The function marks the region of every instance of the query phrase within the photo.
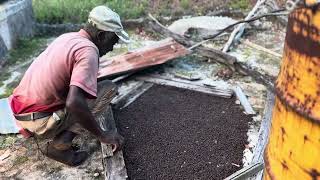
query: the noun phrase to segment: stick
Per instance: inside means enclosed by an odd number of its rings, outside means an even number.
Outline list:
[[[256,17],[251,18],[251,19],[239,21],[235,23],[228,26],[217,33],[214,33],[203,38],[204,40],[188,48],[188,50],[191,50],[209,41],[210,41],[215,38],[218,37],[223,34],[226,30],[230,29],[235,26],[242,23],[247,23],[260,19],[264,17],[273,16],[288,15],[288,12],[284,12],[282,13],[280,12],[285,10],[284,9],[280,9],[275,11],[274,11],[271,13],[264,14]]]
[[[193,52],[197,53],[205,57],[207,57],[216,61],[217,62],[225,65],[231,69],[240,73],[241,74],[248,75],[252,76],[255,80],[263,84],[271,91],[273,91],[274,87],[273,82],[275,78],[275,77],[265,74],[263,74],[259,72],[254,68],[249,66],[248,65],[238,61],[237,58],[221,51],[201,46],[197,46],[199,47],[194,48]],[[191,40],[189,40],[182,36],[178,34],[172,32],[165,27],[161,24],[160,24],[150,13],[149,16],[151,20],[149,24],[153,30],[154,29],[157,32],[165,36],[167,36],[171,37],[179,43],[187,47],[190,47],[196,44]]]
[[[237,86],[233,88],[234,91],[242,106],[243,106],[246,113],[246,114],[253,115],[257,113],[253,110],[253,109],[245,95],[242,90],[239,86]]]
[[[237,26],[233,31],[230,36],[228,41],[225,45],[222,51],[225,52],[227,52],[234,41],[237,41],[241,36],[242,35],[245,28],[245,24],[240,24],[242,25]],[[264,4],[266,0],[258,0],[256,4],[252,10],[249,13],[245,19],[246,20],[247,20],[253,17],[254,15],[262,4]]]
[[[251,42],[248,40],[244,40],[246,41],[242,41],[240,42],[252,48],[265,52],[277,58],[282,58],[282,55],[273,51],[270,50],[266,48]]]

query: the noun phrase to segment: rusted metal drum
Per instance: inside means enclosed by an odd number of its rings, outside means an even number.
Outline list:
[[[301,180],[312,179],[320,179],[320,8],[319,4],[311,4],[317,1],[311,0],[306,2],[307,6],[295,9],[289,16],[282,65],[276,84],[276,93],[277,97],[273,111],[271,131],[268,144],[266,148],[264,158],[265,164],[264,179],[297,179]]]

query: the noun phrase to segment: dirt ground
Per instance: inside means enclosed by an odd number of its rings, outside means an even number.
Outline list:
[[[71,168],[46,158],[38,151],[35,143],[30,139],[24,139],[19,135],[0,135],[0,179],[102,179],[101,154],[93,137],[87,134],[78,139],[78,143],[85,149],[97,149],[86,163],[76,168]],[[244,76],[234,73],[230,78],[226,77],[228,70],[224,66],[215,63],[211,60],[205,59],[195,56],[190,57],[180,58],[169,63],[163,66],[164,70],[170,75],[174,76],[174,74],[184,72],[197,74],[204,78],[209,78],[232,86],[237,85],[241,87],[244,91],[257,114],[249,124],[248,136],[247,143],[243,149],[244,155],[242,162],[243,167],[251,162],[253,148],[257,142],[257,137],[265,101],[266,92],[266,88],[262,85],[256,82],[250,76]],[[263,28],[259,30],[251,28],[243,39],[247,39],[252,42],[272,50],[281,54],[285,35],[285,28],[269,21],[263,20]],[[230,53],[238,57],[239,59],[259,68],[271,74],[275,75],[279,72],[280,59],[261,51],[259,51],[244,44],[240,44],[232,49]],[[137,43],[129,47],[117,46],[117,53],[119,53],[152,43],[152,39],[140,33],[134,36]],[[21,67],[11,67],[22,74],[27,64]],[[221,48],[223,44],[216,42],[207,45]]]

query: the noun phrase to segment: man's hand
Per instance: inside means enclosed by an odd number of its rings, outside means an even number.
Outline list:
[[[115,132],[108,132],[104,133],[104,136],[99,138],[100,142],[107,144],[111,144],[112,145],[112,149],[114,153],[115,152],[119,150],[121,150],[122,147],[124,143],[124,139],[119,133]]]

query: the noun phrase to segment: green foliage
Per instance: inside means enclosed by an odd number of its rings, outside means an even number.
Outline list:
[[[7,80],[10,76],[11,74],[12,73],[5,72],[1,72],[0,75],[1,75],[0,78],[0,87],[3,86],[3,81]]]
[[[6,88],[4,93],[2,94],[0,94],[0,99],[9,97],[13,92],[14,88]],[[0,148],[1,150],[1,146]]]
[[[47,41],[46,38],[33,37],[35,38],[27,39],[22,39],[18,40],[17,45],[18,46],[14,49],[10,50],[6,58],[6,61],[5,68],[1,69],[0,74],[0,86],[1,88],[4,84],[3,82],[10,78],[11,77],[11,73],[10,73],[8,68],[7,67],[13,66],[31,59],[32,57],[38,55],[35,53],[38,53],[42,51],[46,45]],[[18,84],[20,81],[21,76],[16,78],[16,79],[5,86],[5,92],[2,94],[0,94],[0,99],[5,98],[11,95],[14,89]]]
[[[46,44],[46,38],[42,38],[34,37],[35,38],[22,39],[18,40],[17,45],[18,46],[9,51],[8,57],[7,59],[8,65],[12,65],[16,64],[20,62],[24,62],[27,58],[28,59],[37,52]]]
[[[17,138],[16,137],[15,135],[1,135],[0,138],[0,150],[10,147],[15,143]]]
[[[33,7],[36,18],[38,22],[55,24],[66,23],[82,23],[86,22],[88,15],[92,8],[101,5],[106,5],[112,9],[119,14],[121,18],[137,18],[143,15],[148,4],[146,0],[86,0],[82,0],[80,3],[79,0],[33,0]]]
[[[22,164],[29,160],[27,156],[18,156],[14,159],[13,164],[13,166],[17,166]]]
[[[181,0],[180,4],[183,9],[189,9],[190,5],[190,4],[189,0]]]
[[[230,7],[234,9],[240,9],[244,10],[249,9],[250,5],[250,0],[232,0],[230,3]]]

